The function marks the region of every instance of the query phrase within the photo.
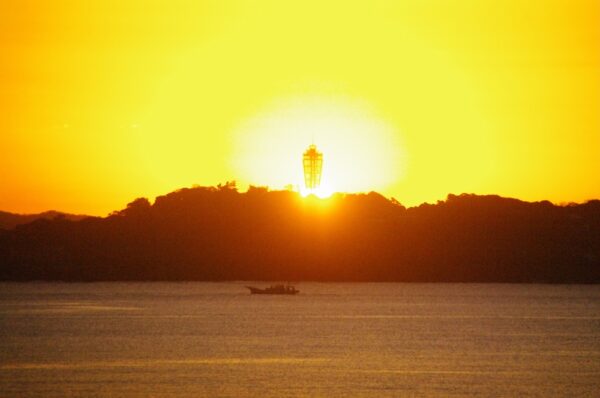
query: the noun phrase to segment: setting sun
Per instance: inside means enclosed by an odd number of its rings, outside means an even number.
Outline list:
[[[265,185],[276,188],[283,188],[289,185],[304,194],[313,193],[321,197],[329,196],[333,191],[344,192],[383,190],[401,179],[406,166],[399,132],[363,103],[342,98],[320,98],[298,97],[279,102],[239,126],[234,139],[235,150],[231,159],[233,167],[242,182],[257,185]],[[318,190],[310,192],[304,189],[301,154],[310,143],[316,143],[324,158],[321,184]]]

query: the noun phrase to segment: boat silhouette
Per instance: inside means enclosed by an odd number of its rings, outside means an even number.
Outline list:
[[[263,289],[250,286],[245,286],[250,290],[251,294],[267,294],[290,295],[294,295],[300,292],[294,286],[290,285],[276,284],[278,285],[272,285],[269,287]]]

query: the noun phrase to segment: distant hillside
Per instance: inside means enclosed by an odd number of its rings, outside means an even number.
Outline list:
[[[143,198],[133,201],[124,209],[104,218],[85,218],[76,222],[67,218],[39,219],[7,231],[0,230],[0,280],[275,280],[457,282],[511,282],[600,283],[600,201],[596,200],[577,205],[557,206],[547,202],[530,203],[496,196],[449,195],[446,201],[407,208],[374,192],[366,194],[336,194],[331,199],[301,198],[297,193],[253,188],[245,193],[238,192],[233,185],[184,189],[157,198],[153,204]]]
[[[83,215],[76,215],[70,214],[54,211],[49,211],[37,214],[18,214],[0,211],[0,229],[12,229],[19,225],[29,223],[35,220],[40,219],[53,219],[58,217],[76,221],[88,217]]]

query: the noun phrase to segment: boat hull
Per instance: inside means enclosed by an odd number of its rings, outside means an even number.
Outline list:
[[[250,290],[251,294],[255,294],[276,295],[294,295],[299,293],[299,291],[292,287],[288,289],[269,288],[263,289],[258,288],[249,286],[245,286]]]

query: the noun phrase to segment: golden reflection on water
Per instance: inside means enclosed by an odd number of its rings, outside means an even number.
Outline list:
[[[191,358],[179,360],[171,360],[167,359],[159,360],[126,360],[104,361],[95,361],[77,362],[69,363],[65,362],[45,363],[22,363],[0,364],[0,370],[48,370],[106,368],[130,368],[141,367],[203,365],[261,365],[312,364],[330,361],[330,359],[324,358],[305,358],[283,357],[276,357],[272,358]]]
[[[366,369],[361,369],[357,370],[350,370],[354,373],[379,374],[428,375],[426,374],[437,375],[497,375],[510,376],[512,375],[517,376],[527,374],[532,375],[547,374],[547,371],[543,370],[524,370],[514,371],[492,370],[421,370],[399,369],[376,369],[372,370]],[[600,375],[598,372],[577,372],[567,372],[567,374],[576,374],[581,376],[590,375]]]
[[[389,315],[385,314],[381,315],[376,314],[372,315],[315,315],[307,316],[307,318],[345,319],[501,319],[546,320],[600,320],[600,316],[537,316],[505,315],[424,315]]]
[[[19,303],[2,303],[2,309],[0,309],[0,313],[21,314],[39,314],[39,315],[56,313],[61,314],[77,313],[98,312],[131,311],[137,311],[141,309],[139,307],[96,304],[91,304],[87,302],[67,302],[47,303],[41,302]]]

